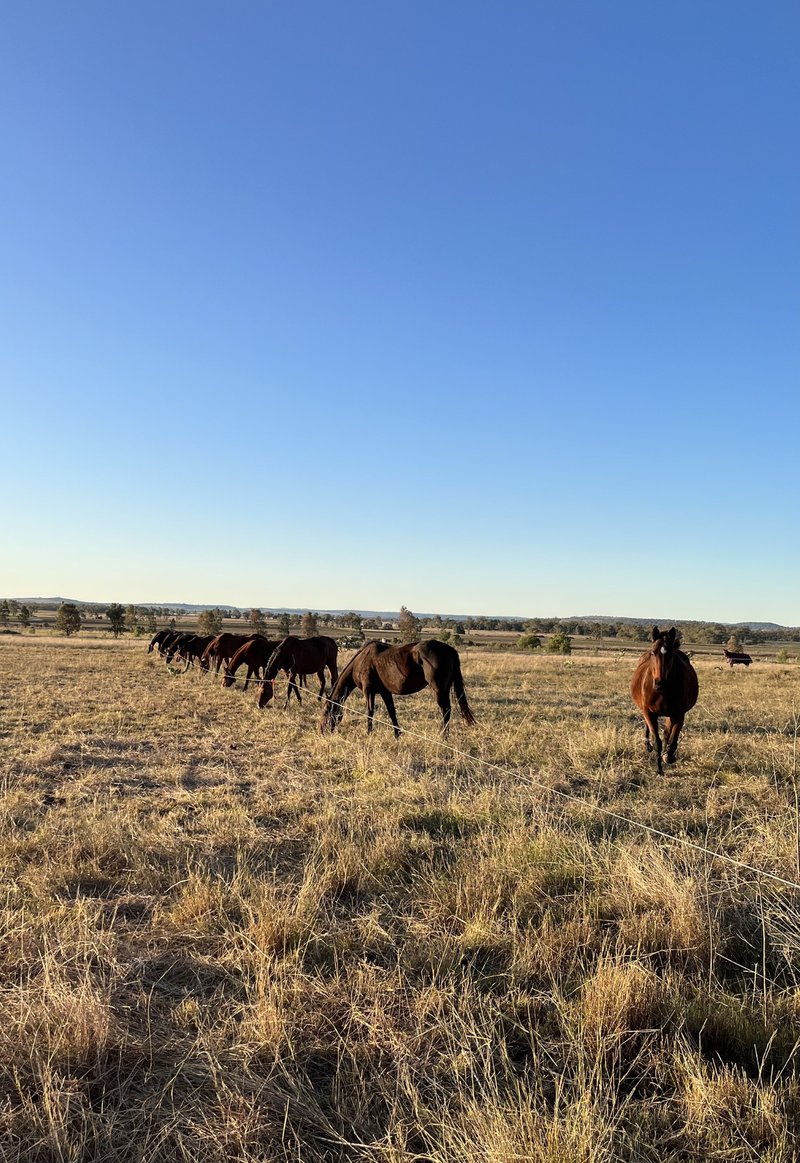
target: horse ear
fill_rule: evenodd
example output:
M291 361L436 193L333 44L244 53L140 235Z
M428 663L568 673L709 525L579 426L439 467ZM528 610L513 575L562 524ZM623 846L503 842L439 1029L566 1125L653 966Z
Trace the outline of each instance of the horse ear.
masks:
M660 631L657 625L654 625L652 629L652 640L655 641L660 637Z
M677 635L677 631L675 627L676 626L672 626L667 634L667 638L673 643L675 642Z

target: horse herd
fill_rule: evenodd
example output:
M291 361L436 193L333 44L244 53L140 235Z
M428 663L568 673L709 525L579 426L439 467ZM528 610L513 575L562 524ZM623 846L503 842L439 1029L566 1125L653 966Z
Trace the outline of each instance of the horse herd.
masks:
M274 642L260 635L238 635L227 633L206 637L163 629L154 635L147 652L157 649L169 665L174 659L185 662L185 670L197 662L202 672L224 670L222 686L231 687L241 666L246 666L245 690L255 675L260 687L257 706L264 707L275 697L275 680L281 671L289 678L284 709L288 708L292 692L301 703L300 689L307 677L316 674L320 683L318 697L326 702L319 730L332 733L342 719L346 699L357 688L365 695L369 734L372 730L377 695L382 698L397 737L401 734L394 705L394 696L410 695L430 686L442 716L442 734L447 736L451 715L451 690L466 724L476 723L466 697L458 650L435 639L400 646L373 640L361 648L339 674L337 663L338 648L335 639L324 636L301 638L291 635ZM653 626L651 647L641 656L630 684L630 693L645 722L645 745L648 752L655 751L658 773L663 773L662 750L665 745L667 764L676 762L678 741L687 712L698 702L698 678L688 655L682 651L675 626L665 632ZM658 718L665 718L663 745L659 732ZM330 673L331 691L326 695L326 671Z
M257 703L261 709L274 698L276 677L283 671L288 680L284 710L288 707L292 692L301 703L300 688L307 676L316 674L320 683L318 697L326 701L320 730L333 732L341 720L346 699L358 687L367 703L368 733L372 731L376 698L381 695L397 737L400 733L393 696L413 694L429 686L441 711L443 735L447 735L451 714L451 690L454 694L462 717L470 726L475 720L466 697L458 652L446 643L435 640L397 646L381 641L369 641L348 663L340 675L337 664L338 647L335 639L325 636L302 638L290 635L276 642L257 634L249 636L226 633L206 637L172 631L158 631L148 645L148 653L156 649L168 662L183 661L187 670L197 662L202 672L224 670L222 686L231 687L241 666L246 666L245 690L255 675L261 685ZM326 671L330 673L331 691L326 697Z

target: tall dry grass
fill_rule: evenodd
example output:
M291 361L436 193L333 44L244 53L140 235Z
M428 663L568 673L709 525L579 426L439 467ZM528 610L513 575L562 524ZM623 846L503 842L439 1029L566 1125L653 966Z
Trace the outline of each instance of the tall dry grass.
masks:
M354 697L338 735L319 736L315 698L286 713L193 674L172 674L139 644L30 640L0 641L0 870L0 1156L5 1160L295 1160L434 1161L786 1160L794 1157L798 1110L800 895L708 854L719 853L798 880L797 742L800 668L761 664L742 674L700 666L701 696L682 740L680 762L660 779L643 755L641 727L627 694L630 664L605 657L574 659L473 654L464 659L465 680L480 726L471 732L455 721L451 752L439 744L437 710L425 694L398 703L401 724L419 733L395 741L387 728L368 738ZM707 851L673 846L597 810L598 806L692 840Z

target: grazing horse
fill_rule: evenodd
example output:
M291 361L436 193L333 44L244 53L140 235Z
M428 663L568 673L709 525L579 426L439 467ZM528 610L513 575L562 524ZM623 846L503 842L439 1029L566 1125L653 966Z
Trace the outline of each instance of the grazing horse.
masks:
M325 688L325 669L330 670L332 686L338 679L337 659L338 649L334 639L326 636L315 636L305 639L289 635L279 643L268 661L257 705L262 709L274 696L274 679L281 669L290 674L284 710L288 707L291 695L293 691L298 701L302 702L299 691L298 676L317 674L320 681L319 698L323 695Z
M163 631L164 636L156 645L158 652L162 657L166 655L170 647L178 638L182 637L183 632L172 630Z
M320 725L320 730L333 732L343 716L343 703L357 686L365 696L368 716L367 732L372 732L376 695L382 696L397 738L401 735L392 695L407 695L419 692L427 685L431 688L442 714L442 735L447 738L451 713L450 691L454 690L461 716L468 725L475 725L475 719L466 698L458 651L449 645L435 639L408 645L391 645L373 640L364 646L346 666L330 694Z
M667 761L670 765L676 761L678 741L686 713L696 704L698 696L698 682L697 675L687 655L679 649L679 641L675 627L664 633L655 625L652 630L652 647L642 655L631 682L631 694L645 721L645 745L648 753L655 748L658 773L663 774L662 757L662 743L658 731L658 716L665 716L664 741L667 747Z
M181 652L186 645L196 637L195 633L187 632L175 632L171 638L165 641L162 647L162 652L165 657L167 665L171 664L173 658Z
M208 671L213 666L217 675L224 661L227 664L238 649L252 638L256 636L227 633L222 633L211 639L200 660L201 670Z
M724 648L724 656L731 669L736 665L742 665L748 668L752 663L752 657L748 654L744 652L734 651L734 653Z
M194 635L179 645L172 656L170 656L185 662L185 671L194 665L195 660L201 660L205 650L212 640L214 635L202 636Z
M172 632L168 629L164 629L159 631L154 635L149 644L147 649L147 653L151 653L155 646L161 654L163 644L166 638L168 638Z
M226 666L222 685L227 688L234 684L237 671L242 664L247 664L247 673L243 689L247 690L251 677L266 668L272 655L280 643L273 641L269 641L262 637L254 637L239 647Z

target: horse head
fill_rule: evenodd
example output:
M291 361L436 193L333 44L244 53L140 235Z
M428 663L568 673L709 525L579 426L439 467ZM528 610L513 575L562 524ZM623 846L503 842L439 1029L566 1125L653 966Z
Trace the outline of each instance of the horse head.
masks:
M271 701L274 696L274 682L266 678L261 681L261 689L257 704L259 708L263 708Z
M655 691L659 692L665 689L673 672L679 645L678 633L674 626L665 632L660 631L657 625L652 630L652 644L650 665Z
M341 702L328 697L320 720L319 729L321 733L333 733L343 718L344 708Z
M235 676L231 671L229 666L225 666L224 675L222 683L223 687L227 688L235 684Z

